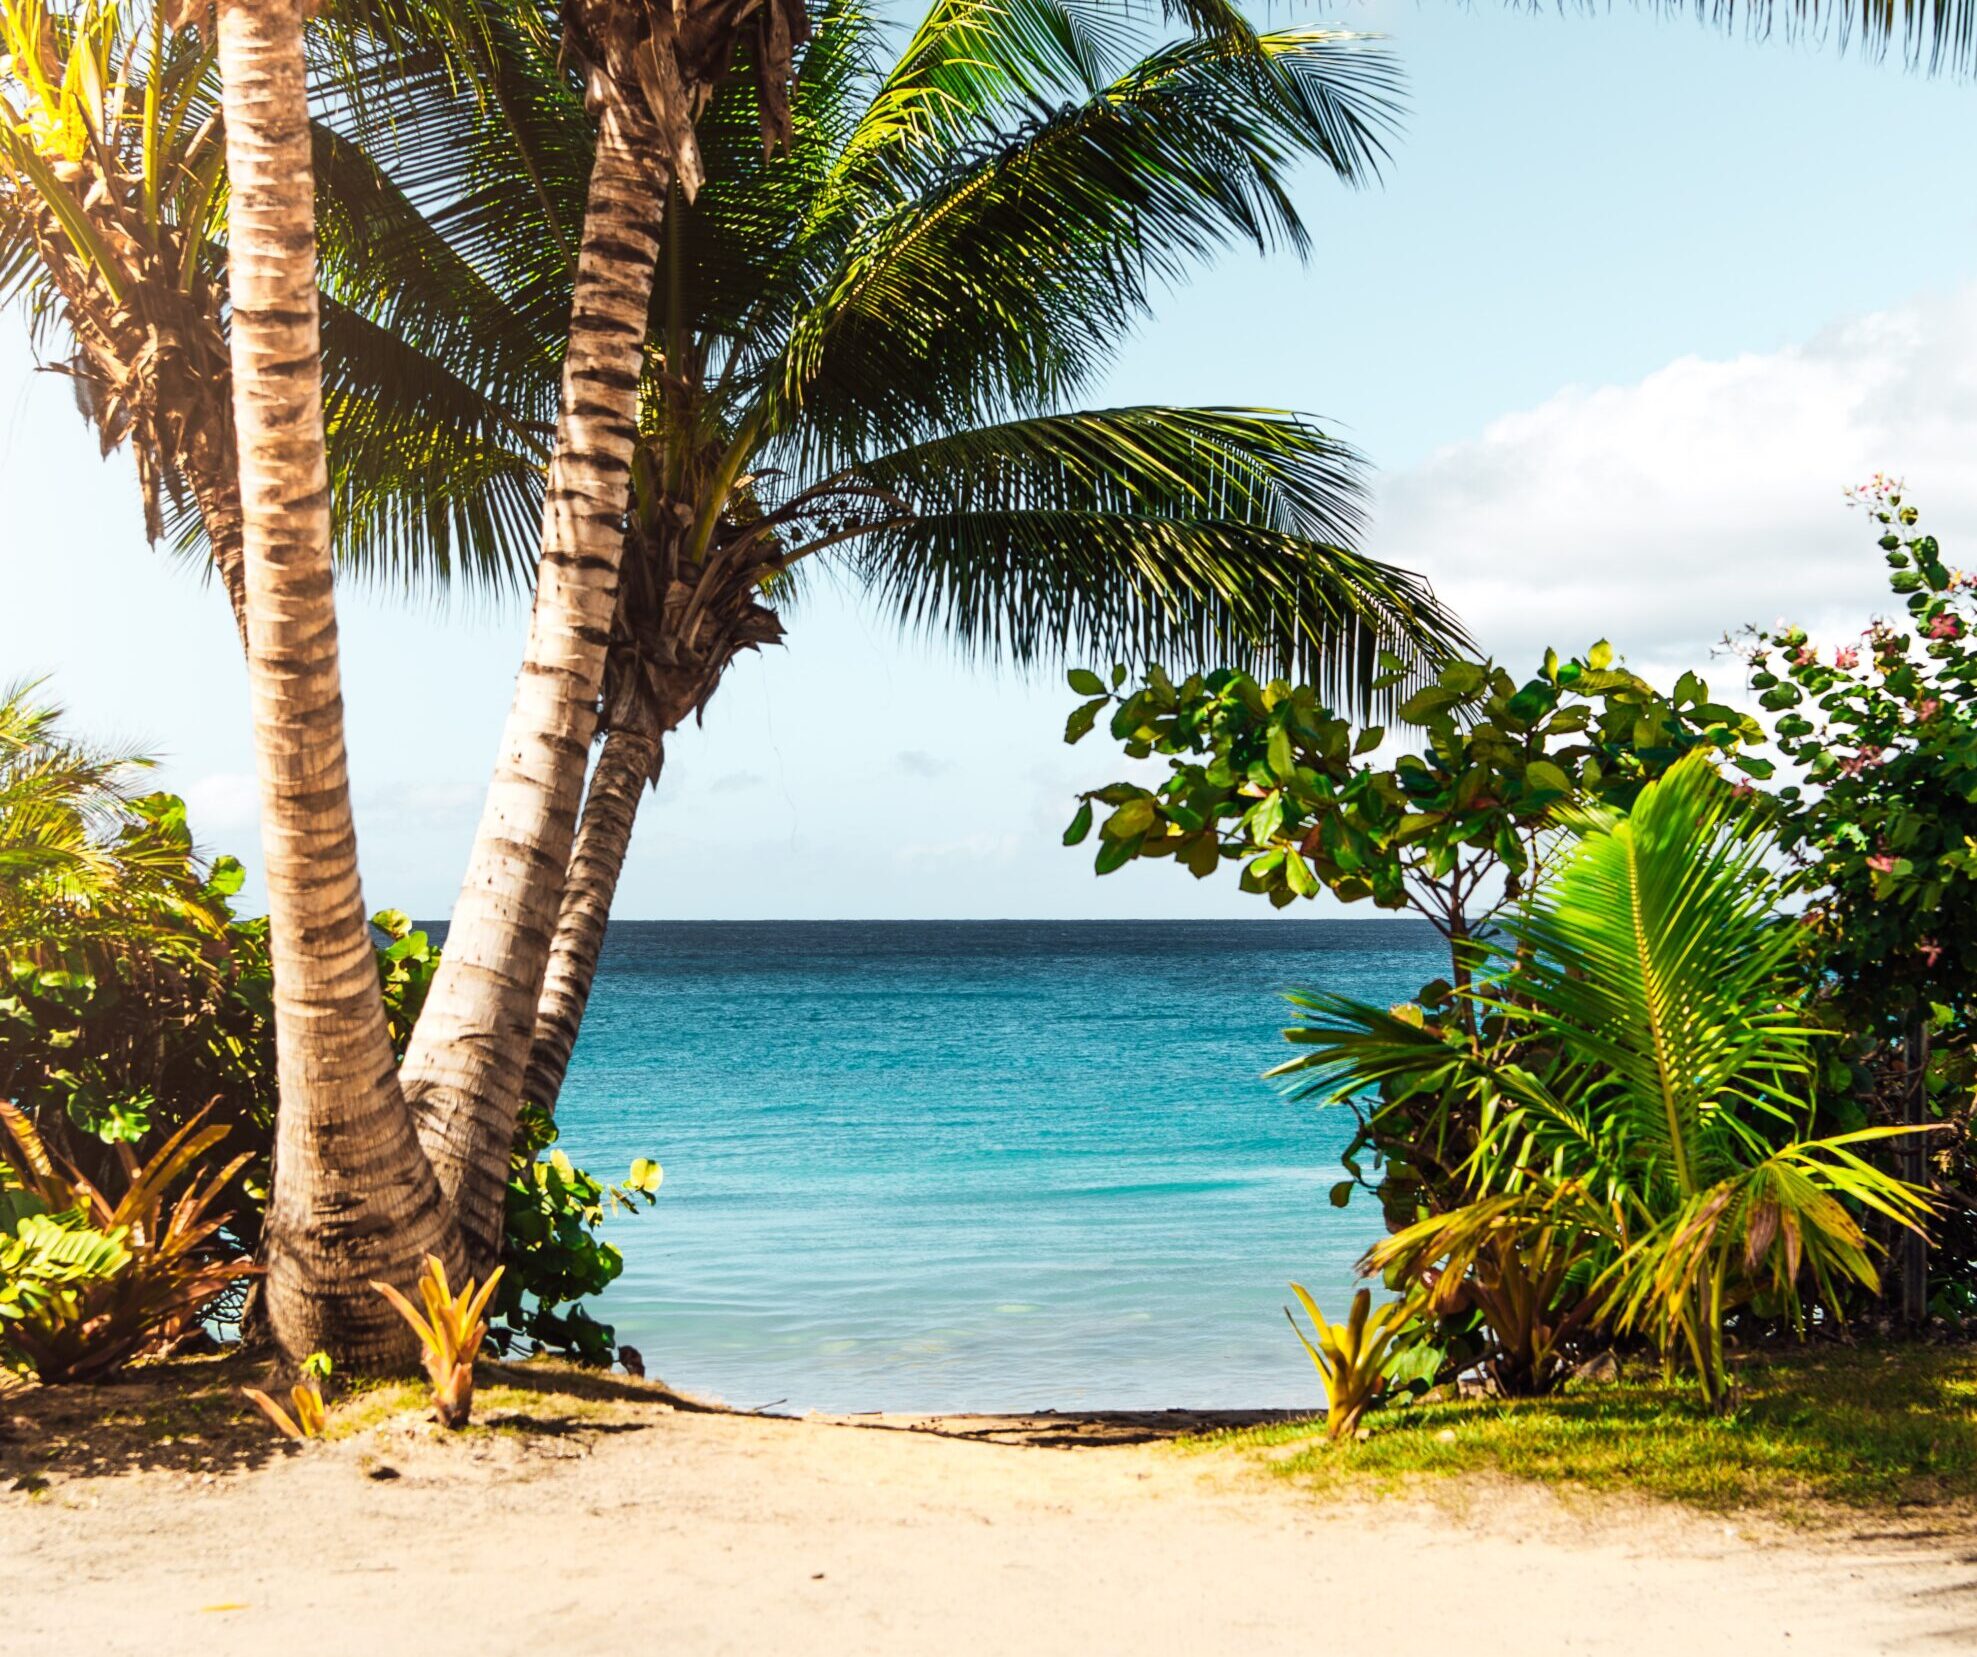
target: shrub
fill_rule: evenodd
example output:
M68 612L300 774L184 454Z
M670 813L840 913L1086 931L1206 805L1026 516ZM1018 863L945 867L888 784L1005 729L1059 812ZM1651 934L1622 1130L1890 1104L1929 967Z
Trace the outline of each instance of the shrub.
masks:
M225 1136L226 1129L188 1123L141 1165L125 1147L126 1190L114 1202L74 1168L56 1161L22 1112L0 1101L0 1147L16 1181L0 1220L9 1227L20 1274L11 1290L0 1290L0 1328L0 1355L47 1383L99 1379L141 1352L168 1347L195 1328L206 1305L255 1268L215 1247L226 1218L214 1205L238 1171L238 1159L213 1173L200 1162ZM51 1282L50 1265L66 1267L67 1275Z
M607 1218L619 1212L634 1212L655 1202L662 1176L659 1164L645 1157L634 1160L624 1181L608 1186L575 1165L555 1144L557 1129L547 1113L531 1105L522 1112L509 1177L502 1260L508 1271L495 1304L495 1343L500 1350L551 1351L597 1367L613 1362L616 1330L593 1317L577 1301L602 1293L623 1271L622 1253L598 1234Z
M62 733L60 710L20 686L0 694L0 1099L13 1099L41 1141L96 1190L121 1189L130 1155L152 1155L194 1121L227 1131L231 1176L209 1206L224 1217L224 1246L248 1257L258 1252L277 1098L267 921L233 912L244 874L237 861L197 855L182 800L138 787L149 761L85 748ZM544 1112L528 1111L519 1127L509 1190L502 1290L495 1311L497 1340L607 1365L614 1354L614 1331L577 1304L618 1277L623 1258L596 1234L608 1216L650 1204L658 1187L658 1165L642 1158L616 1186L599 1182L552 1148L556 1130ZM384 909L371 918L393 1051L401 1058L440 962L440 948L401 911Z
M1561 1254L1551 1294L1588 1270L1597 1325L1650 1338L1668 1363L1688 1363L1712 1405L1728 1402L1723 1322L1740 1305L1804 1326L1804 1283L1827 1308L1841 1306L1844 1286L1878 1287L1863 1211L1914 1227L1930 1212L1927 1195L1868 1164L1860 1150L1899 1128L1811 1137L1814 1026L1806 1020L1807 990L1794 984L1795 926L1774 910L1775 888L1764 872L1775 844L1699 754L1645 788L1629 814L1585 812L1569 820L1575 840L1554 877L1486 943L1485 975L1459 995L1496 1018L1490 1043L1449 1043L1423 1027L1390 1023L1369 1040L1377 1012L1338 996L1303 1036L1311 1051L1284 1069L1313 1076L1312 1090L1343 1096L1409 1068L1435 1075L1442 1090L1477 1103L1482 1130L1462 1169L1467 1199L1402 1231L1375 1249L1368 1266L1465 1270L1482 1282L1483 1244L1506 1241L1530 1258Z
M1977 878L1977 580L1950 567L1936 538L1919 530L1920 512L1891 479L1880 478L1854 495L1886 564L1895 617L1874 620L1856 640L1822 650L1797 626L1752 633L1745 655L1779 747L1796 774L1776 799L1777 832L1796 866L1795 889L1806 905L1805 972L1826 986L1819 1014L1844 1037L1833 1045L1823 1112L1834 1130L1923 1116L1936 1125L1923 1169L1942 1203L1930 1264L1936 1311L1963 1319L1977 1313Z

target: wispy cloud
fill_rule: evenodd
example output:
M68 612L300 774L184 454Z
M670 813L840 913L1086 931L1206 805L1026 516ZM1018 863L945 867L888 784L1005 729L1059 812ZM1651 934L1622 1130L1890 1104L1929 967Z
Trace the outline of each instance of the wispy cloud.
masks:
M217 834L230 835L255 828L259 818L259 791L254 775L237 772L215 772L191 779L178 790L187 805L188 819L196 835L204 841Z
M1607 636L1636 663L1700 663L1725 631L1787 615L1817 629L1853 627L1887 604L1882 568L1859 515L1844 510L1841 492L1880 469L1903 476L1954 565L1977 556L1977 286L1838 325L1801 346L1720 361L1685 357L1632 385L1563 390L1536 408L1508 415L1385 484L1372 550L1428 574L1487 647L1521 670L1550 643L1569 653Z
M951 768L947 761L925 750L915 749L898 752L895 764L901 772L912 777L927 779L938 777Z

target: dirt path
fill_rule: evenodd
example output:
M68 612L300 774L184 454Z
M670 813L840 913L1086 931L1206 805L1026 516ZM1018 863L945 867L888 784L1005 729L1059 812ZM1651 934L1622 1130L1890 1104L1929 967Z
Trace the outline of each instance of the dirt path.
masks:
M538 1654L582 1650L699 1654L973 1653L1399 1657L1492 1649L1608 1657L1760 1657L1977 1650L1977 1539L1887 1532L1824 1540L1750 1538L1719 1522L1631 1504L1578 1507L1531 1495L1474 1498L1465 1512L1398 1501L1340 1510L1231 1458L1144 1444L1056 1450L834 1424L677 1412L650 1403L571 1407L546 1394L534 1412L490 1412L497 1430L449 1440L402 1416L339 1442L206 1473L165 1446L143 1470L55 1477L34 1495L0 1486L0 1541L7 1586L0 1650L121 1654Z

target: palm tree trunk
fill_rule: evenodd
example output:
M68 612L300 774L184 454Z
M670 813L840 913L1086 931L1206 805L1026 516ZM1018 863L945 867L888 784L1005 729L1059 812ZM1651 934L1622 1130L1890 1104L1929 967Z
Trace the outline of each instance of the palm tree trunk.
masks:
M217 35L230 188L231 343L249 664L269 906L280 1096L274 1150L274 1188L265 1230L265 1304L275 1339L291 1360L319 1349L360 1370L399 1365L410 1359L406 1326L367 1283L374 1277L409 1286L426 1251L455 1256L437 1185L421 1153L396 1078L360 887L347 777L330 553L329 495L322 417L310 142L299 0L221 0Z
M231 445L223 463L208 466L187 464L187 473L208 540L212 564L229 601L235 623L244 651L248 646L247 600L243 540L243 528L237 445Z
M556 445L549 473L537 591L528 643L487 802L440 966L402 1072L423 1145L461 1227L472 1269L484 1272L499 1253L508 1160L539 997L556 923L599 697L623 544L646 330L667 184L651 122L621 98L610 98L601 114L576 283Z
M536 1019L522 1096L553 1113L582 1021L642 793L663 766L663 737L628 725L612 729L605 741L588 789L570 863Z

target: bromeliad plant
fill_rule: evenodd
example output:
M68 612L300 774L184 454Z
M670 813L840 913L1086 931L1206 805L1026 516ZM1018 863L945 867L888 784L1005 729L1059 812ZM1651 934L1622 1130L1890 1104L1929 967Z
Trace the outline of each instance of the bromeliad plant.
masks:
M1292 1283L1291 1287L1312 1323L1316 1341L1306 1336L1287 1307L1286 1316L1319 1375L1327 1395L1327 1434L1334 1442L1356 1432L1365 1413L1385 1400L1395 1385L1400 1364L1406 1353L1405 1339L1418 1311L1413 1301L1389 1301L1373 1309L1370 1289L1360 1288L1355 1294L1345 1323L1331 1324L1303 1285Z
M425 1369L432 1383L435 1414L442 1425L454 1430L467 1424L471 1414L474 1382L474 1363L489 1333L484 1314L504 1273L498 1265L481 1286L470 1276L458 1294L451 1291L442 1262L429 1256L418 1286L426 1309L423 1315L394 1287L374 1280L370 1285L400 1313L420 1341Z
M1795 923L1778 913L1768 865L1776 841L1700 754L1643 788L1629 813L1585 808L1564 817L1573 839L1556 874L1484 944L1477 983L1454 993L1475 1011L1474 1032L1412 1021L1332 995L1305 997L1317 1017L1290 1035L1308 1050L1277 1073L1307 1077L1300 1093L1336 1100L1398 1081L1438 1101L1472 1102L1480 1130L1460 1169L1466 1199L1379 1244L1366 1264L1400 1274L1473 1270L1482 1244L1499 1237L1532 1259L1568 1254L1555 1282L1584 1281L1591 1326L1648 1336L1669 1366L1687 1363L1712 1407L1729 1403L1724 1320L1744 1307L1803 1326L1807 1296L1838 1309L1846 1284L1875 1288L1878 1273L1862 1214L1918 1228L1932 1210L1926 1194L1871 1165L1861 1149L1902 1130L1877 1128L1810 1138L1815 1068L1805 986L1795 977ZM1554 1308L1571 1308L1582 1292L1553 1290Z
M327 1416L322 1386L332 1372L332 1363L326 1354L318 1353L303 1361L301 1379L289 1390L293 1414L263 1390L243 1387L243 1395L259 1409L286 1439L301 1441L322 1438L326 1432Z
M204 1161L228 1130L189 1121L141 1165L127 1146L119 1147L125 1190L114 1200L73 1167L54 1158L22 1111L0 1100L0 1256L23 1275L11 1290L0 1285L0 1358L47 1383L98 1380L141 1352L165 1348L194 1329L205 1306L256 1268L220 1245L227 1214L214 1210L245 1159L239 1157L214 1172ZM64 1245L56 1232L74 1233L76 1241ZM50 1265L66 1274L51 1282Z

